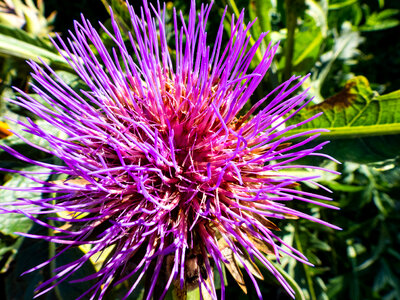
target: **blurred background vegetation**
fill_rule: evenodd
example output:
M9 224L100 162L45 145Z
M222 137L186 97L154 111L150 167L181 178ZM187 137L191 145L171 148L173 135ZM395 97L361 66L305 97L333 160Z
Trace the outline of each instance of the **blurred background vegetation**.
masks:
M250 31L255 41L261 32L270 31L253 62L254 68L268 44L280 42L280 47L270 71L254 95L252 101L256 101L272 88L292 75L310 75L304 86L314 98L313 103L292 121L298 121L318 111L325 111L324 116L306 126L330 128L332 132L320 138L331 140L325 151L340 160L342 165L316 158L312 163L341 171L341 176L323 174L319 182L332 190L333 204L341 208L340 212L311 206L301 209L341 227L343 231L337 231L303 220L287 221L280 223L282 237L306 255L316 267L309 267L284 257L280 268L296 290L296 299L382 299L387 300L400 299L400 170L398 157L400 146L400 1L376 0L224 0L215 2L208 24L209 40L212 41L225 6L229 15L237 15L245 8L246 21L259 18ZM96 26L98 20L109 26L109 15L104 4L112 6L121 26L128 31L130 26L124 3L119 0L98 0L66 1L0 0L0 141L36 158L40 155L44 161L53 159L36 152L8 131L10 124L4 117L19 119L30 115L5 99L17 97L12 85L29 92L30 74L25 60L40 57L48 63L74 87L79 88L80 83L48 40L56 31L65 37L73 26L73 20L79 20L81 12ZM28 219L0 215L0 299L32 299L34 287L50 275L45 271L19 277L22 272L54 254L55 249L43 242L22 239L13 233L40 230ZM74 299L88 286L64 283L59 288L40 299ZM264 271L265 281L260 284L265 299L289 299L274 278ZM248 295L243 294L228 272L225 279L228 284L227 299L257 299L248 279ZM0 151L0 168L32 169ZM12 186L27 185L26 180L2 172L0 183ZM187 1L180 0L166 3L167 13L171 17L173 5L187 13L190 7ZM0 201L9 201L22 195L15 192L0 190ZM120 285L108 299L120 299L126 289L126 285ZM168 35L172 50L174 39L171 24ZM96 264L82 268L82 275L93 270ZM139 8L142 1L131 1L135 8ZM140 291L128 299L140 298ZM316 169L303 171L318 174ZM315 187L303 186L304 191ZM227 29L225 40L230 37ZM226 18L226 29L230 20Z

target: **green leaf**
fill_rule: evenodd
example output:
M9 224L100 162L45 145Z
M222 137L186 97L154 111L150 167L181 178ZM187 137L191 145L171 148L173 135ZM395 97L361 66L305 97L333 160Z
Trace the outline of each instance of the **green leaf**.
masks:
M384 268L382 266L374 279L374 281L372 289L375 293L379 293L379 291L383 289L387 283L388 282L388 278Z
M296 33L293 60L294 71L305 75L315 63L319 54L321 45L326 35L327 25L326 17L321 7L316 3L312 1L306 1L307 7L303 21L301 25Z
M327 289L327 295L329 299L336 299L335 295L336 296L345 288L347 288L349 280L348 280L350 276L344 275L340 275L335 277L330 280Z
M50 278L53 272L52 267L60 267L78 259L85 255L80 248L72 248L56 259L55 263L51 263L39 271L35 271L20 277L22 273L34 267L47 260L55 254L51 251L51 247L56 247L54 244L41 240L25 238L15 258L15 262L11 271L7 274L6 281L6 292L8 300L21 299L27 300L32 299L35 293L35 288L42 282ZM96 272L93 266L89 261L84 264L66 280L58 285L55 289L47 293L47 297L42 299L55 299L59 300L76 299L86 291L93 285L93 281L77 283L70 283L70 281L80 279ZM34 225L29 233L40 235L47 235L49 234L47 229L38 225Z
M0 233L0 273L4 273L8 271L11 263L12 262L23 239L22 237L15 238L9 235L4 235Z
M195 300L200 299L200 289L198 288L196 288L192 290L187 292L187 299L185 300Z
M101 1L109 13L111 12L110 10L110 6L114 15L114 18L124 33L128 36L128 32L131 31L131 25L130 16L127 4L125 1L121 0L101 0Z
M32 226L33 221L22 214L13 214L0 214L0 232L5 235L9 235L13 237L17 237L16 232L28 232ZM5 189L0 189L0 202L5 203L13 202L20 198L28 198L32 200L39 199L41 197L40 193L20 191L13 191ZM12 177L4 184L4 187L27 187L25 188L39 186L40 184L18 174L9 174L8 177ZM45 169L35 166L31 166L22 170L29 171L40 171ZM41 174L39 175L31 175L34 177L41 180L47 180L49 175L45 174Z
M61 56L57 54L56 50L42 39L33 37L19 28L11 28L0 24L0 55L6 57L10 56L28 60L32 60L40 63L38 57L42 58L43 62L64 68L71 69L71 68Z
M90 260L86 262L65 281L61 283L58 287L59 292L62 299L76 299L89 289L94 284L94 280L77 283L70 283L70 281L79 279L95 273L96 271ZM86 254L78 248L72 248L55 260L56 261L57 268L67 264L77 260Z
M375 12L368 16L365 24L358 28L362 31L374 31L387 29L398 26L400 24L400 20L397 18L391 18L399 14L400 11L396 9L387 9L380 12L379 13Z
M227 2L233 13L237 18L240 14L240 12L235 0L228 0ZM250 32L246 32L248 33L246 34L249 39L249 45L253 46L256 42L256 41ZM226 32L230 33L231 29L230 24L227 18L225 18L224 23L224 27L226 31ZM261 61L262 57L262 54L260 49L257 49L254 59ZM246 25L243 27L246 28ZM104 1L106 0L101 0Z
M5 25L1 24L0 25L0 32L2 36L7 36L12 37L18 40L23 41L37 47L45 49L51 52L56 54L58 53L54 46L53 46L49 40L28 34L27 32L21 29L13 27L9 27Z
M252 27L252 31L253 35L257 37L263 32L271 32L272 28L271 27L271 14L274 10L273 6L272 1L268 0L249 0L249 6L248 10L249 14L251 20L258 19ZM261 47L265 50L265 46L269 43L271 38L269 33L269 35L267 35L262 43Z
M386 275L389 283L394 290L395 292L395 297L392 298L394 299L400 299L400 280L396 277L394 271L393 273L390 266L383 258L382 262L383 268Z
M341 1L337 3L330 3L328 7L329 10L337 10L343 8L347 6L353 5L353 4L358 2L358 0L344 0L346 1Z
M34 272L21 276L22 273L34 267L48 259L48 245L45 241L26 238L24 238L21 246L18 251L18 253L15 258L15 263L5 279L5 291L7 300L13 300L17 299L26 300L31 300L34 295L34 290L45 278L44 272ZM30 232L34 234L46 234L47 230L38 226L34 226Z
M334 42L332 49L326 52L319 57L322 68L313 74L311 80L311 92L313 96L315 96L316 103L319 103L323 101L323 97L321 95L321 91L327 83L331 87L331 82L326 83L328 78L334 68L336 60L341 60L340 64L350 64L354 62L354 59L361 53L358 49L359 45L365 41L365 38L361 36L359 32L352 29L352 25L347 21L341 25L341 33L331 42Z
M344 184L336 182L337 181L333 181L331 182L324 182L324 184L334 191L351 192L359 192L364 190L365 188L364 186L360 186Z
M380 95L376 92L372 91L366 78L362 76L357 76L346 83L345 87L342 91L319 104L308 107L289 120L287 125L296 124L311 117L317 113L322 111L323 115L310 122L290 131L290 135L309 130L320 128L324 128L329 130L329 132L323 132L320 139L333 141L333 142L323 149L325 153L330 153L340 160L347 160L359 162L373 162L395 157L400 154L400 90L386 95Z
M37 160L42 160L49 159L50 155L29 145L22 140L16 135L12 135L0 140L0 144L8 146L27 157ZM0 167L5 168L24 168L27 164L5 151L0 148ZM49 143L43 138L21 130L20 126L12 123L10 125L12 130L13 130L32 143L46 149L50 149ZM35 123L46 130L46 132L55 136L62 139L66 138L66 134L55 127L42 120L37 120Z
M293 289L295 293L295 299L301 300L305 300L306 298L300 287L297 283L295 279L291 276L282 268L280 264L276 263L274 263L274 266L278 271L285 279Z

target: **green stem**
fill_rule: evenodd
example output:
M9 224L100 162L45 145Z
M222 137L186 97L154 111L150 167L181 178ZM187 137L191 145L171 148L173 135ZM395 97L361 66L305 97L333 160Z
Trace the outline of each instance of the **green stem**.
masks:
M233 11L236 16L239 16L240 14L239 10L235 2L235 0L229 0L230 7L231 7ZM252 46L254 46L256 42L256 40L252 37L250 32L248 31L246 34L247 37L250 37L249 44ZM262 60L263 56L259 47L256 52L256 58L260 61ZM247 27L248 26L244 25L244 29L247 29Z
M278 263L275 263L274 266L290 285L293 289L295 293L295 299L298 300L304 300L306 299L304 294L301 289L301 288L297 283L294 278L289 275Z
M285 0L285 11L286 17L287 33L287 37L285 43L285 66L283 72L283 80L289 79L292 73L293 64L292 60L293 60L294 49L295 39L295 32L297 20L297 6L296 0Z
M358 138L378 136L389 135L396 135L400 134L400 123L390 123L386 124L381 124L357 126L349 126L333 127L325 126L324 128L330 130L327 132L321 132L320 134L321 138L325 140L344 139ZM291 132L283 135L284 136L292 136L299 133L318 128L308 128L300 129L302 128L297 128L290 131Z
M56 244L54 243L49 243L49 259L52 259L56 254ZM56 263L56 259L54 259L50 262L49 266L50 270L50 276L53 277L56 275L56 272L54 271L57 267ZM54 292L57 300L63 300L63 298L58 285L57 283L54 287ZM51 219L48 222L49 225L54 228L55 226L55 221ZM55 235L54 230L48 228L49 236L53 236ZM47 180L53 180L55 175L51 175L49 179ZM54 205L56 204L56 200L53 200L52 203ZM58 161L57 157L53 160L58 163ZM53 197L57 196L55 195L57 194L49 194Z
M356 268L357 268L357 263L356 258L357 254L355 249L351 243L349 246L348 244L347 254L350 260L352 268L352 272L351 289L350 291L351 299L357 300L360 299L360 289L358 275Z
M278 86L277 66L275 61L273 61L268 72L271 88ZM263 17L261 13L257 13L257 17L261 23L261 27L262 31L266 32L271 30L270 20ZM240 14L239 10L234 0L229 0L229 4L233 11L236 16L239 16ZM256 10L262 9L263 10L268 9L268 5L263 2L263 0L257 0L256 3ZM252 36L250 32L247 32L246 36L250 38L249 42L250 46L255 46L256 40ZM261 62L263 55L260 48L258 48L255 55L257 60ZM265 43L269 45L270 39L268 34L265 38ZM245 24L244 26L245 30L247 28Z
M53 258L56 254L56 247L55 243L49 243L49 259ZM56 265L56 260L52 260L50 263L49 268L50 266L50 276L53 277L56 275L55 270L57 266ZM58 300L63 300L58 284L54 286L54 292ZM54 231L51 229L49 229L49 236L54 236ZM49 220L49 224L50 226L54 226L55 225L53 220Z
M262 32L269 32L272 30L271 25L270 15L269 13L272 7L271 1L269 0L268 1L264 0L254 0L254 2L256 13ZM266 39L266 43L268 44L271 40L269 35L267 35L265 39Z
M311 274L310 273L309 266L305 264L302 264L304 269L305 274L309 292L310 294L310 299L313 300L317 300L317 299L314 288ZM294 236L297 248L301 253L304 253L302 247L300 240L299 233L299 226L296 222Z

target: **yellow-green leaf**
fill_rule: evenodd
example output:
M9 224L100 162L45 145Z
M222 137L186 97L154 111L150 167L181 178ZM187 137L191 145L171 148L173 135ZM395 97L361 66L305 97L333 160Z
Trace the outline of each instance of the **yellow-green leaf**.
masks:
M361 162L369 162L382 160L395 157L400 154L400 90L384 95L380 95L371 89L367 79L362 76L357 76L347 82L343 90L321 103L304 109L298 114L288 121L288 125L296 124L322 111L323 115L310 122L305 124L298 128L291 130L290 134L294 134L308 130L319 128L324 128L330 131L321 133L321 139L333 141L324 150L339 159Z

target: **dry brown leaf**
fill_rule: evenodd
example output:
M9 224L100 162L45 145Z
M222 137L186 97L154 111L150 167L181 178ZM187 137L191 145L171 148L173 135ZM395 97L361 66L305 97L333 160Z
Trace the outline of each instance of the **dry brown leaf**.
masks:
M252 261L247 253L245 253L247 254L240 257L240 258L245 264L249 271L257 278L261 280L264 280L264 278L262 274L256 264ZM235 255L235 259L241 261L236 257L237 255L236 253Z
M173 283L173 289L174 299L185 300L187 299L187 289L186 284L184 285L182 289L181 288L180 284L180 280L174 280Z
M70 184L82 186L85 186L91 183L82 178L74 178L76 179L59 180L53 181L51 181L49 182L54 184L61 185L65 185Z
M265 254L275 254L274 250L272 246L266 242L254 237L250 237L250 238L257 249Z
M271 230L280 231L280 228L275 224L271 221L265 218L264 216L256 214L252 214L252 216L258 220L263 226Z
M218 244L220 250L222 254L226 259L230 263L225 263L226 267L245 294L247 294L247 288L244 281L243 275L240 269L234 256L235 255L234 253L227 243L224 238L220 238L222 239L219 239Z
M211 282L209 277L206 281L205 279L205 284L208 286L206 287L202 281L201 286L201 295L203 300L211 300L213 299L209 292L208 291L209 290L212 291ZM207 289L208 287L208 290Z

